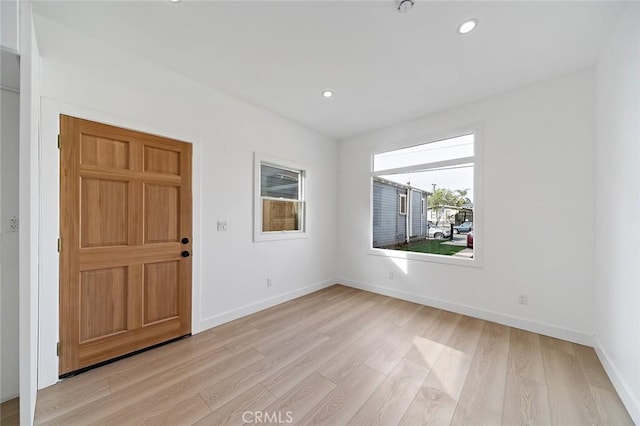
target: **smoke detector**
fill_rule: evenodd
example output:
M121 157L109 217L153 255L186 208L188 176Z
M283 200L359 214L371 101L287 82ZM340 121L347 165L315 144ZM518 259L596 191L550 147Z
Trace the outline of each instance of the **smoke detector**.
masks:
M409 11L413 8L414 4L414 0L396 0L397 9L399 13L405 13Z

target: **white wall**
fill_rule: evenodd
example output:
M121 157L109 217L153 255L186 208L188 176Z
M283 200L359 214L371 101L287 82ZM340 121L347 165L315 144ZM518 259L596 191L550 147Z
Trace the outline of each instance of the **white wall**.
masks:
M628 7L601 58L598 64L596 78L597 114L596 173L596 224L605 224L612 232L596 235L595 299L596 303L596 349L616 388L636 423L640 425L640 333L637 328L640 323L640 95L640 4L632 3Z
M41 194L42 210L48 213L41 218L40 319L40 337L39 388L52 384L57 376L57 359L54 352L58 326L57 295L58 258L56 250L58 202L58 163L55 139L59 112L66 112L92 119L187 140L194 143L194 313L194 332L331 284L335 282L335 252L337 233L336 195L337 181L337 142L266 111L249 105L80 35L44 18L37 17L35 23L42 60ZM253 205L253 156L254 150L287 159L308 167L308 238L303 239L256 243L252 243ZM228 221L229 231L216 231L216 220ZM273 287L266 288L266 277L272 278Z
M2 0L0 3L0 45L8 50L14 52L18 52L19 48L19 11L18 0Z
M19 85L18 56L14 53L3 51L0 97L1 134L0 140L0 283L0 401L5 401L17 396L19 392L18 361L19 312L18 308L19 294L19 282L18 253L19 235L17 230L10 228L10 218L18 218L18 161L19 139L19 119L20 101L17 89Z
M594 172L594 76L592 71L584 71L553 79L429 116L342 141L339 145L339 215L340 253L339 278L347 284L583 343L591 344L593 331L593 234L599 230L594 228L593 198ZM482 227L483 266L478 268L377 256L368 253L371 232L370 215L370 154L401 147L408 141L478 123L483 129L484 178L483 223L476 223L476 227ZM529 306L518 305L518 294L528 294ZM387 278L393 270L395 279Z

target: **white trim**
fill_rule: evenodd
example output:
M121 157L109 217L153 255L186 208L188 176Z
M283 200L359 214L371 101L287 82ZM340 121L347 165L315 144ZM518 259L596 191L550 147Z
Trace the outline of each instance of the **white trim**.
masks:
M446 255L423 253L389 249L375 248L369 248L366 252L367 255L376 256L381 256L387 258L393 258L413 261L428 262L452 265L467 267L479 268L483 266L472 259L464 257L451 255L451 256Z
M290 160L280 158L258 152L254 152L254 191L253 242L260 242L293 239L308 238L308 230L307 197L306 184L309 174L308 168ZM261 185L261 165L263 164L300 173L300 179L299 183L300 187L298 200L290 199L282 199L282 201L301 202L302 214L302 230L296 231L262 232L262 206Z
M305 295L332 286L338 282L334 279L330 279L321 282L287 292L239 307L204 319L200 322L200 328L203 330L211 328L263 310Z
M193 218L192 225L193 255L192 268L192 335L200 331L201 271L201 190L201 144L201 139L195 136L169 130L159 126L42 96L40 100L41 119L39 157L48 161L40 161L40 189L39 196L41 213L38 224L39 240L39 296L41 302L38 307L39 311L38 390L58 382L58 360L55 350L59 332L58 288L59 260L56 241L59 235L59 153L56 142L59 131L59 115L64 114L147 133L154 134L191 143L193 148L192 167L192 212Z
M18 88L3 84L0 84L0 90L5 90L5 91L17 94L20 94L20 89Z
M420 304L445 310L517 328L589 346L593 346L593 336L583 332L559 327L549 324L525 319L506 314L466 305L455 303L440 299L429 297L406 291L375 285L361 283L345 279L338 279L337 283L350 287Z
M38 171L39 167L38 145L39 109L38 105L40 61L32 18L32 3L24 1L19 3L19 43L21 55L20 74L20 89L19 184L19 218L20 226L18 250L19 254L19 345L20 424L31 425L34 419L37 395L37 372L38 282L38 227L39 205Z
M624 376L613 362L610 356L603 346L597 335L593 337L594 341L594 348L597 355L606 372L619 396L632 419L636 424L640 425L640 396L634 395Z
M399 215L407 215L408 206L407 201L407 194L405 194L399 193ZM403 205L402 201L404 197L405 202L404 203L404 212L403 209Z
M0 50L3 50L9 53L16 54L14 55L21 56L20 51L17 50L13 48L3 45L1 47L0 45ZM18 44L20 44L19 42Z
M386 175L398 174L402 174L434 170L438 170L449 166L471 164L475 162L475 156L470 157L465 157L429 163L425 163L389 169L379 170L372 172L372 176L378 177ZM453 136L447 139L452 139L458 137L467 136L469 135L462 135L460 136ZM425 142L424 145L425 145L433 142ZM386 151L389 152L396 151L398 150ZM475 144L475 137L474 139L474 146Z
M263 200L281 201L285 202L298 203L303 203L303 200L298 199L294 199L279 197L265 196L261 196L260 199Z
M420 145L427 143L443 141L444 140L476 133L483 127L480 123L474 123L432 132L408 139L397 139L387 144L378 151L373 152L371 156L370 170L373 170L373 156L391 151L414 147ZM477 157L477 151L474 145L474 157Z

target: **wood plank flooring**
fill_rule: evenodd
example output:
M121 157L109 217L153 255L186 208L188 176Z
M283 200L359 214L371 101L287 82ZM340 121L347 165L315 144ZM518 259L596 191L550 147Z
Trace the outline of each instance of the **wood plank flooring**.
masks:
M35 424L77 425L98 424L234 425L238 424L357 425L634 425L592 348L420 305L337 285L170 344L69 378L38 393Z
M19 425L19 398L15 398L0 404L0 426L10 426Z

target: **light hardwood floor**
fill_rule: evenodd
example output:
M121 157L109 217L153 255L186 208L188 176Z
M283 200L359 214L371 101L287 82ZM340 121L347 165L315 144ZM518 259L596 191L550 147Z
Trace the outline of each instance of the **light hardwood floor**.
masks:
M0 404L0 425L5 426L10 426L19 425L19 398L15 398Z
M262 424L359 425L369 424L392 425L634 425L591 348L437 309L337 285L185 339L78 375L38 392L36 424L101 424L234 425L249 421Z

